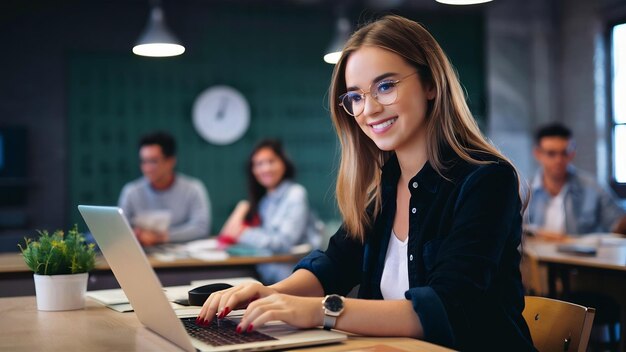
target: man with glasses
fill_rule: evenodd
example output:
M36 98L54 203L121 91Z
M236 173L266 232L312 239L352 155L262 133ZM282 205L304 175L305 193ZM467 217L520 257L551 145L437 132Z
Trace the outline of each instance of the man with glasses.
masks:
M552 123L538 129L535 136L535 146L533 153L540 167L532 182L530 202L526 214L527 230L541 237L559 240L566 235L579 235L602 232L614 232L623 231L619 227L620 220L624 215L624 210L617 204L614 196L610 190L603 189L591 176L584 172L575 168L571 163L575 155L575 147L571 131L566 127L558 123Z
M155 132L142 137L139 144L140 167L143 177L125 185L121 193L118 203L131 223L139 242L144 246L150 246L162 243L188 241L207 236L210 226L210 203L206 189L201 181L174 171L176 163L176 144L174 139L170 134L163 132Z

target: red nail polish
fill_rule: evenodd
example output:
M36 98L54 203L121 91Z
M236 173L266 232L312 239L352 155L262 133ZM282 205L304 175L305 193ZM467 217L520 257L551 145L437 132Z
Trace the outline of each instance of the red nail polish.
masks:
M241 325L239 325L236 327L236 331L239 335L240 334L242 333L242 329Z
M224 310L224 316L228 315L231 311L232 310L228 307L227 306Z
M253 326L254 325L250 324L247 329L248 334L249 333L252 332L253 328Z
M221 319L224 317L224 310L223 310L219 313L218 318Z

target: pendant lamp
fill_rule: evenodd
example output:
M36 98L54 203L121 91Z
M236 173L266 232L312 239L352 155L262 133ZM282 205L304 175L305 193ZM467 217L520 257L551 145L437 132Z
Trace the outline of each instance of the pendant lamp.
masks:
M145 29L133 49L133 53L140 56L157 57L167 57L180 55L185 52L185 48L167 26L165 22L163 10L156 4L152 6L149 19Z
M341 56L343 48L350 36L351 26L349 21L345 16L340 16L337 20L336 27L336 31L335 36L328 48L324 57L324 61L330 64L336 64Z
M493 0L436 0L437 2L450 5L468 5L479 4L489 2Z

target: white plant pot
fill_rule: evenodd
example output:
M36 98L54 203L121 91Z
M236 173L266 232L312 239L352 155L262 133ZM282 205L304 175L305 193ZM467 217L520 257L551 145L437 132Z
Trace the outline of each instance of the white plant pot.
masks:
M79 273L81 274L58 275L42 275L34 274L34 278L36 293L37 306L39 310L46 311L53 311L74 310L84 308L88 277L88 273Z

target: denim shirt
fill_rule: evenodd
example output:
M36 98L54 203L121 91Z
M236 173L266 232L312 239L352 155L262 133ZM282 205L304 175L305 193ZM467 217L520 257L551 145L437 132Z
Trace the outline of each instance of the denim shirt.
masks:
M293 246L306 243L311 245L313 249L319 248L323 227L310 209L306 189L302 186L290 180L283 180L273 192L265 195L259 203L260 226L247 228L239 239L239 243L262 249L266 249L274 253L288 253Z
M409 210L409 234L407 256L409 279L409 290L405 292L406 299L410 300L423 326L424 340L457 349L483 351L497 350L518 351L534 351L528 328L521 314L524 308L524 295L519 268L520 260L519 248L521 237L521 204L516 173L508 163L499 161L483 165L470 164L458 158L452 158L447 165L452 165L442 178L428 163L407 184L411 194ZM318 278L326 294L335 293L344 295L359 284L358 298L383 300L380 284L389 239L396 211L396 188L401 173L396 156L392 156L383 168L381 184L382 206L372 227L367 231L364 244L348 236L343 226L333 235L325 252L316 251L301 260L295 268L309 270Z
M564 198L565 226L566 233L572 235L579 235L597 232L609 232L614 224L624 215L624 211L617 203L612 193L603 189L592 177L570 165L567 171L568 176ZM543 172L541 168L534 177L532 185L532 194L527 212L525 221L534 227L540 228L544 226L546 209L551 196L543 187Z

